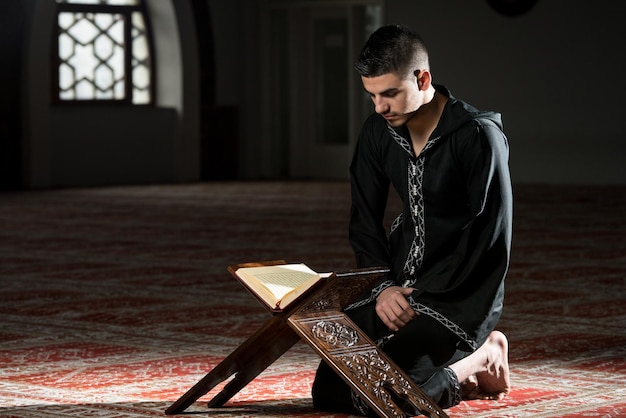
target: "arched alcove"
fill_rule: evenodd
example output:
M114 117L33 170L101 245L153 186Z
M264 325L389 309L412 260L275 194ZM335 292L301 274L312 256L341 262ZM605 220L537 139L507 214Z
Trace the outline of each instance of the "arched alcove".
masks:
M109 105L87 106L56 106L51 104L51 83L55 82L51 76L51 48L54 41L55 3L47 0L25 0L30 2L29 24L26 28L22 95L23 99L22 136L25 186L30 188L181 181L197 180L199 176L198 150L199 146L199 98L195 93L198 89L198 62L193 11L188 0L167 1L157 0L146 0L150 20L153 27L155 48L156 106Z

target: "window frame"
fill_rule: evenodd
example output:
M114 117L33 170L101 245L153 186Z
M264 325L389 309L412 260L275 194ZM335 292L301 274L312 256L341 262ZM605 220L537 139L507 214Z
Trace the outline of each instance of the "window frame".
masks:
M156 80L156 58L151 25L148 12L144 0L139 0L139 4L133 5L113 5L100 3L96 4L86 3L56 3L55 21L52 54L53 69L52 96L52 104L65 106L86 105L116 105L155 106ZM86 99L64 99L60 97L61 92L60 79L60 67L62 63L59 52L59 38L63 32L59 24L59 17L62 12L77 13L110 14L122 14L125 20L124 31L124 79L124 98L120 99L114 98ZM137 12L141 13L145 23L145 33L150 63L148 71L150 72L150 82L148 87L149 99L147 103L133 103L133 91L134 87L132 62L133 58L132 49L132 15Z

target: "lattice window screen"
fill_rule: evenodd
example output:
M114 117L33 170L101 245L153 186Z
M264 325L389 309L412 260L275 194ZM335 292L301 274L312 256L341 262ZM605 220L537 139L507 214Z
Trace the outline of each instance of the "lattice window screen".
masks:
M153 95L153 76L150 39L145 11L141 0L58 0L58 100L63 101L114 101L138 104L151 104Z

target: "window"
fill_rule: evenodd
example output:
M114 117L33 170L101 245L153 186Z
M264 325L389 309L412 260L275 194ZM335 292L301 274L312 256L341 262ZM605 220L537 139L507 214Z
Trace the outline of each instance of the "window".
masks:
M115 102L140 105L153 103L154 91L154 79L151 40L145 6L142 0L57 0L57 50L56 80L58 80L55 97L57 103L94 102Z

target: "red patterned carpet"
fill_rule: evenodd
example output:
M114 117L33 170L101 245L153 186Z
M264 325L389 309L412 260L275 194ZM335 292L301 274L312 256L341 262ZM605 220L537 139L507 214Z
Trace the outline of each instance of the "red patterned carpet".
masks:
M318 271L340 270L354 266L346 235L349 191L346 183L274 183L270 182L143 186L0 193L0 417L141 417L164 416L164 410L268 318L268 314L226 271L227 264L274 259L305 262ZM514 252L501 328L509 336L513 391L503 402L467 401L448 411L451 417L626 417L626 291L626 187L562 187L525 185L516 187ZM191 415L222 417L335 417L312 409L309 392L318 358L305 344L299 343L221 409L208 411L204 399L190 408Z

